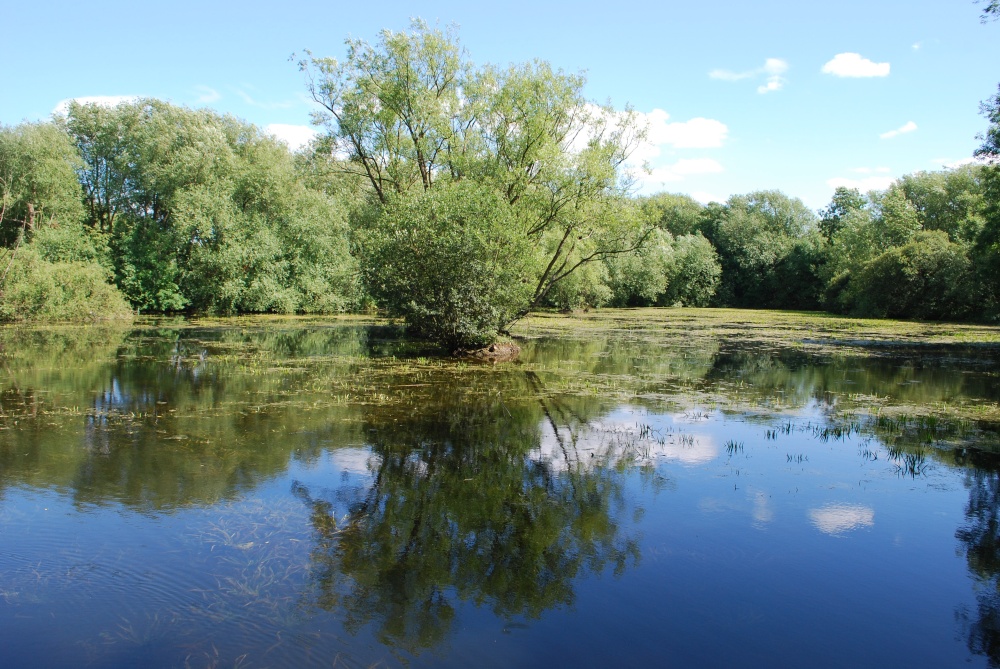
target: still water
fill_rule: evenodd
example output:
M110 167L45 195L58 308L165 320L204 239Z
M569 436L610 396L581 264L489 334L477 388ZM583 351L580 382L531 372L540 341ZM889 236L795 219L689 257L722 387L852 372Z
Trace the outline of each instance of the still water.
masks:
M0 664L4 667L738 666L1000 666L1000 450L994 425L930 417L929 407L996 403L1000 397L1000 356L994 351L930 350L865 353L792 346L753 346L719 337L638 336L620 332L528 339L518 362L493 365L442 359L402 341L392 329L354 322L240 320L229 322L148 321L124 330L93 328L16 329L0 332Z

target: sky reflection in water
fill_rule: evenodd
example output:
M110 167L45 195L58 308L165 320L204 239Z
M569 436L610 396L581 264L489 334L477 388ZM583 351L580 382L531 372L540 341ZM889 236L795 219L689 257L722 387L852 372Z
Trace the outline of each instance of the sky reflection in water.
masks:
M868 417L859 398L893 396L908 401L997 401L997 366L988 356L971 363L954 358L811 358L798 351L745 351L725 342L637 342L610 338L529 342L518 365L476 366L424 357L383 329L354 326L274 327L249 323L238 327L4 332L7 379L0 390L0 639L9 666L260 666L479 665L932 666L1000 664L1000 522L1000 459L976 447L994 439L969 425Z

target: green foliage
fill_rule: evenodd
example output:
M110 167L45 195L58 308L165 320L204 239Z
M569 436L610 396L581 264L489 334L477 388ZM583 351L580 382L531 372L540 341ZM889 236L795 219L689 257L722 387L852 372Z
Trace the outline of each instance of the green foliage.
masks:
M892 248L865 264L851 280L844 296L844 301L854 313L865 316L938 320L943 319L961 319L967 317L973 305L971 265L962 247L950 241L944 231L926 231L917 233L907 244Z
M933 172L919 172L901 177L898 186L917 213L923 230L941 230L947 233L952 242L970 244L975 240L983 225L983 214L984 202L982 181L984 168L979 165L968 165L952 170Z
M674 243L674 261L668 279L666 290L657 302L661 305L707 307L711 303L720 285L722 270L715 249L707 239L700 234L691 234L677 237Z
M401 197L389 203L371 227L359 233L363 278L374 298L392 314L403 317L414 332L454 348L485 345L493 341L502 327L514 319L531 298L534 255L517 213L500 194L486 186L465 181L441 186L414 197Z
M1000 17L1000 0L977 0L977 2L982 2L986 3L982 11L981 20L984 24L991 19L995 20Z
M848 295L842 295L842 291L867 263L889 250L907 243L921 228L918 213L897 184L882 192L872 192L867 194L864 208L855 206L846 210L830 240L827 262L821 271L826 284L826 304L839 309L851 309L857 298L855 289Z
M841 230L850 218L861 215L868 203L868 199L857 190L839 186L835 191L829 206L820 212L820 219L818 226L821 232L827 241L831 241L834 235Z
M47 320L90 321L108 319L129 319L133 314L119 291L109 284L106 270L95 263L71 262L50 262L44 259L29 245L22 248L14 259L0 295L0 321Z
M975 241L974 253L977 272L986 295L987 304L986 308L992 318L1000 317L1000 234L1000 87L996 96L982 104L981 110L990 125L981 137L983 143L976 152L976 156L986 163L982 169L982 181L984 201L983 216L984 220L983 225Z
M107 236L117 283L133 305L144 312L189 310L224 313L251 312L340 311L349 307L354 296L354 264L348 251L346 217L333 198L305 185L286 146L249 124L205 110L190 110L156 100L141 100L112 107L71 104L65 123L85 161L79 172L91 229Z
M79 163L79 158L68 136L56 126L46 123L32 124L26 123L12 128L0 127L0 240L6 247L14 243L21 228L25 229L29 236L39 229L53 225L76 225L83 216L80 187L75 171Z
M589 308L603 306L609 303L612 298L612 291L608 284L609 280L606 263L589 263L582 266L561 281L554 285L546 297L545 304L566 311L585 310Z
M327 149L346 156L355 174L363 175L373 194L372 209L358 219L399 218L393 210L410 211L420 220L429 221L423 194L469 179L493 195L473 201L502 204L501 212L465 212L462 216L490 222L499 215L516 221L521 240L508 239L523 257L513 263L523 274L506 272L491 279L514 282L504 288L494 283L487 294L448 298L449 307L408 310L407 320L416 330L455 346L457 337L469 335L468 345L488 339L485 327L500 328L545 300L554 287L585 265L631 249L642 241L642 220L633 205L622 198L628 184L619 167L640 136L632 112L619 113L587 102L582 93L583 77L569 75L538 62L501 68L469 64L454 32L433 29L417 19L409 32L383 31L377 45L348 39L346 60L310 57L300 64L309 79L309 93L326 110L314 119L327 129ZM425 264L411 267L414 304L443 304L441 296L422 296L416 292L440 284L439 271ZM453 245L461 236L442 242L444 247L490 254L491 244ZM493 261L487 257L466 259L471 264L486 268ZM494 292L505 301L492 307L482 301ZM387 299L383 287L368 283L368 290ZM363 275L371 279L377 276L367 269ZM435 322L422 323L422 313ZM412 199L418 204L408 205L400 199ZM506 302L516 294L520 303ZM447 327L441 319L456 321ZM452 234L448 226L438 232Z
M32 237L31 245L41 258L50 262L81 262L98 264L109 272L113 271L113 265L106 237L80 224L57 225L53 224L38 229Z
M777 191L759 191L746 195L730 197L723 209L707 212L711 217L706 227L719 254L723 271L719 297L723 304L740 306L773 307L779 308L784 306L775 295L774 287L783 280L777 270L802 237L817 227L817 216L799 200L791 198Z
M657 226L669 232L676 237L693 234L702 230L704 206L689 196L683 194L659 193L651 196L640 198L640 205L655 222Z
M609 284L612 294L610 304L614 306L649 306L657 303L666 290L671 276L674 272L674 259L673 238L669 232L656 228L649 236L641 247L634 252L618 255L607 260Z
M771 305L785 309L804 310L815 310L821 305L824 298L824 284L823 275L829 247L819 231L812 231L795 241L774 268L767 281L768 291L771 296Z

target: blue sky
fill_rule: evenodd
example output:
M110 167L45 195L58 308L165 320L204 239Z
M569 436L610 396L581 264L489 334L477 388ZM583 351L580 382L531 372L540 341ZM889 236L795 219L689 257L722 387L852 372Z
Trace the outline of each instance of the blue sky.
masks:
M568 71L586 73L588 98L621 107L628 103L648 119L650 143L640 153L654 171L640 176L642 192L686 192L704 201L765 188L777 188L815 208L824 207L837 184L882 188L895 177L919 170L935 170L969 158L986 123L978 112L979 102L995 94L1000 80L1000 22L980 24L980 7L971 0L797 2L679 2L559 3L513 0L485 5L472 2L191 2L96 2L16 2L4 8L5 37L1 44L0 124L47 118L62 100L82 97L151 96L194 107L204 106L236 115L288 137L301 136L312 107L291 54L308 48L318 55L342 57L347 35L375 42L380 29L405 30L412 16L456 25L473 62L510 63L539 58Z

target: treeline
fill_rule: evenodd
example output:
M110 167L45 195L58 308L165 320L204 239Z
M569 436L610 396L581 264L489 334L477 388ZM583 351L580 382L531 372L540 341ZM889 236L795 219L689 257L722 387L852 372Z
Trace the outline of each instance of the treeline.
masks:
M1000 307L1000 94L982 108L989 122L977 165L905 176L883 191L837 190L828 206L818 213L778 191L759 191L704 206L683 195L630 196L626 158L643 136L634 114L595 105L582 97L583 79L538 62L501 68L469 64L455 36L415 21L410 32L383 32L378 45L350 39L345 61L311 57L301 63L325 133L296 154L283 143L240 119L148 99L108 106L74 104L50 122L0 128L0 320L112 318L137 313L331 313L376 307L404 319L412 331L455 349L489 343L532 308L671 305L824 310L863 316L997 321Z
M133 312L287 313L344 311L358 305L356 268L349 250L348 209L343 200L310 184L309 171L284 144L242 120L208 111L187 109L156 100L141 100L112 107L71 104L66 115L49 122L0 129L0 186L3 198L0 229L4 250L0 315L3 319L112 317Z
M320 141L297 154L255 127L230 116L178 107L154 99L108 107L72 104L64 119L0 129L3 206L0 228L5 255L0 314L4 319L112 317L131 312L276 313L349 311L372 305L350 245L363 225L371 190ZM610 306L725 306L832 311L856 315L900 318L995 320L998 316L996 226L986 224L997 203L987 187L989 166L969 165L954 170L909 174L885 190L866 193L839 187L829 205L818 213L778 191L755 192L704 206L684 195L660 194L624 202L643 223L638 247L585 265L553 284L541 304L564 309ZM397 281L392 290L408 289Z
M595 287L582 284L560 296L563 306L597 306L702 305L828 311L859 316L945 320L996 320L998 315L996 226L987 223L997 203L988 196L989 167L975 164L938 172L920 172L902 177L885 190L862 193L854 189L838 188L828 206L817 213L778 191L763 191L731 197L726 203L703 206L685 195L661 194L639 199L638 204L656 224L651 241L635 253L605 263Z

